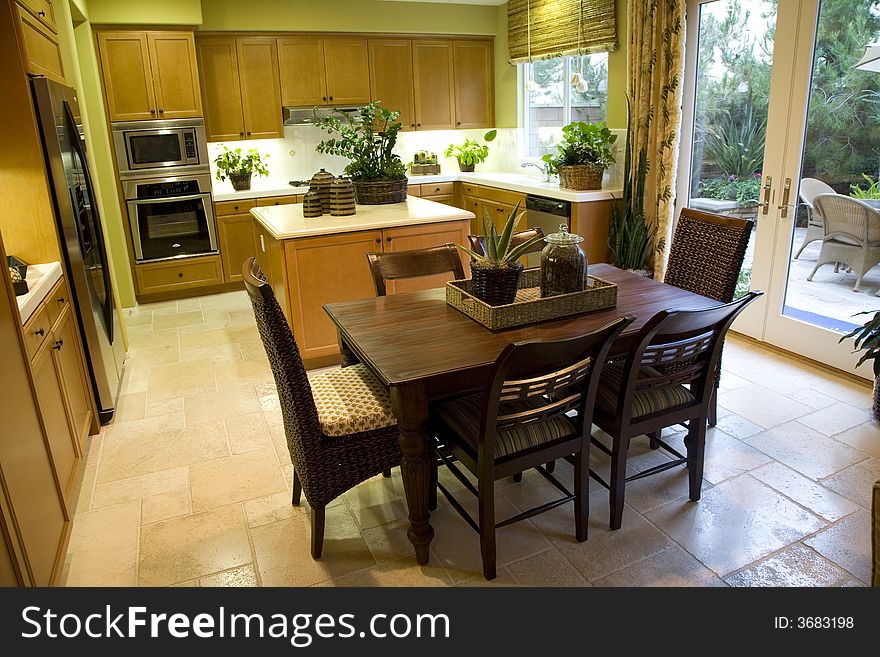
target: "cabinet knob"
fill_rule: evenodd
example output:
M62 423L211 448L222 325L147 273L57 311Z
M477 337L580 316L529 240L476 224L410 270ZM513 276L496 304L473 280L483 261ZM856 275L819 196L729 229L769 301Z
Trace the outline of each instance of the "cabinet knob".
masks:
M331 101L333 101L333 96L330 96L329 99Z
M326 101L325 102L327 101L327 97L326 96L322 96L322 101Z
M235 205L234 208L234 210L239 210L239 206L237 205Z
M462 123L461 121L458 121L457 124L458 125L460 126Z
M245 133L244 132L240 132L239 135L239 136L243 136L241 137L245 136Z
M62 297L60 298L58 298L57 301L59 304L63 304L66 302L66 298Z
M252 134L249 130L248 132L247 130L246 135L250 136Z
M382 241L381 238L376 238L375 240L376 244L381 244Z
M164 109L160 108L159 111L160 114L164 113Z
M181 278L185 275L181 272L179 272L178 275L179 278Z
M150 111L151 115L155 115L156 114L156 110L154 109L150 109Z
M417 127L421 127L421 123L417 123L416 125Z
M40 17L45 17L45 11L43 10L41 10L37 12L37 15Z
M413 123L412 122L411 127L415 128L413 127L416 127L416 125L417 124Z
M35 330L34 333L37 336L41 336L41 337L45 335L45 332L43 328L39 328Z
M63 345L63 340L57 340L53 346L52 348L57 351L60 351Z
M386 237L386 243L391 243L393 238L390 236Z

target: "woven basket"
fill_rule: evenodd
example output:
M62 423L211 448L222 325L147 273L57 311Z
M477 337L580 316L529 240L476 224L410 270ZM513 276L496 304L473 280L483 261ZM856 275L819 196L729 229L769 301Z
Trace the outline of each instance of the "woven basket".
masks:
M463 164L459 161L458 165L461 172L474 172L475 170L475 164Z
M523 269L522 263L517 262L505 267L482 267L472 264L472 292L474 296L491 306L498 306L512 303L516 296L520 276Z
M597 190L601 189L603 175L604 169L594 167L587 165L566 165L558 167L559 183L561 188L580 190Z
M358 204L369 205L387 204L404 202L406 200L408 180L406 178L398 180L376 181L353 181L356 199Z
M446 303L492 331L541 322L616 306L618 286L614 283L588 275L589 285L584 291L541 298L540 293L540 268L524 269L521 275L515 301L508 305L492 306L476 297L474 293L472 280L461 280L451 281L446 284Z
M251 183L252 173L230 173L229 176L230 180L235 191L243 191L251 189Z

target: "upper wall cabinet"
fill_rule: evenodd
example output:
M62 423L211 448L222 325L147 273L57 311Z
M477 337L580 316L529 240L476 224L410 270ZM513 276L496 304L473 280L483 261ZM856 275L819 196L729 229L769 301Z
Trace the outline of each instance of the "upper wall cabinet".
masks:
M107 31L97 33L97 38L108 111L111 121L122 121L200 117L202 113L193 34L181 31Z
M456 127L464 129L489 127L494 125L494 61L493 44L489 41L461 41L453 42L454 55L455 105Z
M416 128L413 79L412 42L408 39L369 39L369 50L371 95L373 100L380 101L383 108L400 111L400 120L404 130Z
M20 33L20 44L24 61L28 72L49 77L58 81L64 82L61 54L55 19L53 4L47 0L26 0L17 7L13 5L18 14Z
M412 45L413 60L412 61L414 86L416 128L426 130L449 129L455 128L454 75L454 63L453 42L445 40L413 40Z
M344 37L318 38L306 36L278 38L278 53L281 78L282 106L338 105L358 105L370 102L370 72L367 39L362 37Z
M263 138L279 138L283 136L278 57L276 39L260 37L226 37L210 36L197 39L198 60L204 95L207 137L209 141L226 141Z

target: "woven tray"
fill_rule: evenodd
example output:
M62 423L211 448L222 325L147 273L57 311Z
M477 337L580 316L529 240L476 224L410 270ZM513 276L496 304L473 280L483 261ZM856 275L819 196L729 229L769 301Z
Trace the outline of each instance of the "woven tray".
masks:
M543 298L540 297L540 268L522 270L516 300L511 305L491 306L471 295L472 283L471 279L451 281L446 284L446 303L491 330L497 330L540 322L612 307L616 306L618 286L614 283L589 275L592 284L585 291Z

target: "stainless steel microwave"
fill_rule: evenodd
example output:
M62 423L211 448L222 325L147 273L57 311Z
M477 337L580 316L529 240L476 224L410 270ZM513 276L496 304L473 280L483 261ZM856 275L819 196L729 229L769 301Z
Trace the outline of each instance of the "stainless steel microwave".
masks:
M121 179L203 173L209 172L205 127L203 119L180 119L170 120L118 122L111 125L118 168Z

